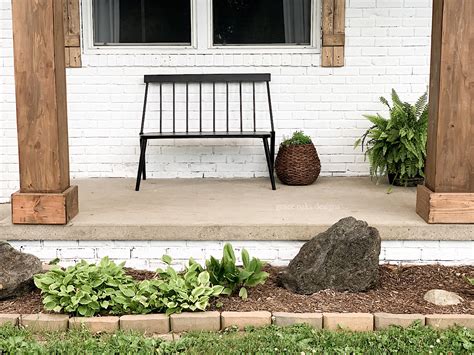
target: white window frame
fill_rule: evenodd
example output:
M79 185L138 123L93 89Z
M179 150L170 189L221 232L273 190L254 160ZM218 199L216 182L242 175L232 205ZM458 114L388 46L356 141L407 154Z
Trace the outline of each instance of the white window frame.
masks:
M321 41L321 0L311 0L311 40L309 45L288 45L274 44L252 45L223 45L214 46L213 39L212 0L190 0L191 4L191 45L170 45L166 44L130 45L125 44L115 45L94 45L92 0L82 0L81 10L82 24L82 41L84 54L130 54L134 55L141 54L213 54L219 53L226 54L269 54L273 53L286 54L299 54L308 53L315 54L320 53Z
M163 51L183 52L184 50L188 50L196 49L197 38L196 23L196 0L189 0L191 4L190 11L191 9L191 44L176 45L163 44L138 44L130 45L126 44L108 45L95 45L94 41L93 14L93 9L92 0L82 0L82 32L85 54L137 54L141 53L145 54L158 53L163 53Z

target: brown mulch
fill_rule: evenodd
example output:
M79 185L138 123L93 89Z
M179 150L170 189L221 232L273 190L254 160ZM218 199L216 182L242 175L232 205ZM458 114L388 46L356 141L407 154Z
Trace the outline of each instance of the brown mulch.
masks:
M125 268L126 273L134 278L135 280L140 281L148 279L152 279L155 275L155 272L151 271L143 270L138 270L129 268Z
M245 301L236 296L228 297L223 297L213 300L210 309L224 311L247 311L262 310L288 312L357 312L420 313L424 314L433 313L465 313L474 314L474 288L467 283L466 277L474 278L474 266L446 266L434 265L412 266L403 266L381 265L380 270L380 278L379 285L373 290L359 293L339 292L328 290L324 290L311 295L301 295L295 294L279 286L277 282L277 275L283 268L267 267L266 271L270 273L269 280L265 283L249 290L249 297ZM36 313L44 311L42 306L40 292L36 290L18 298L0 301L0 313ZM437 288L458 293L465 300L461 305L441 307L433 305L423 300L423 296L426 291ZM127 273L138 280L149 279L154 276L154 272L138 270L127 269Z
M284 268L269 267L270 276L267 282L250 290L248 299L244 301L236 296L214 300L211 308L215 310L236 311L249 311L264 310L276 312L364 312L373 313L377 312L398 313L420 313L424 314L435 313L465 313L474 314L474 288L467 283L466 277L474 277L474 266L468 266L452 267L436 265L409 266L381 265L379 285L374 289L367 292L352 293L329 290L323 290L311 295L301 295L295 294L279 286L277 280L277 274ZM458 293L466 301L459 305L439 307L423 300L424 294L431 289L442 289ZM223 303L222 307L215 307L219 303Z

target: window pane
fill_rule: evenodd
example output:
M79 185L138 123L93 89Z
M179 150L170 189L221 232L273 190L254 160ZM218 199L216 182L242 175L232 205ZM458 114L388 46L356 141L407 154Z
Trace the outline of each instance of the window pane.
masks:
M215 45L288 44L310 44L311 20L311 0L213 0L213 36Z
M191 44L191 17L190 0L94 0L93 14L94 18L94 38L96 44L142 43Z

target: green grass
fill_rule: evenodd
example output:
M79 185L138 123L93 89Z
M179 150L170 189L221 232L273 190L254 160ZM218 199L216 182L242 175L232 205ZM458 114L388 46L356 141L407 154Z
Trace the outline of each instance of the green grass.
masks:
M186 335L174 342L166 342L159 339L148 338L137 334L118 332L113 335L92 335L85 331L72 331L65 333L54 333L43 336L36 336L23 329L8 327L0 327L0 354L170 354L182 353L191 354L273 354L277 353L298 354L442 354L474 354L474 331L463 328L457 328L441 331L415 324L407 329L394 328L384 331L361 333L317 331L303 324L285 328L273 326L260 329L248 329L244 332L228 331L221 333L194 333Z

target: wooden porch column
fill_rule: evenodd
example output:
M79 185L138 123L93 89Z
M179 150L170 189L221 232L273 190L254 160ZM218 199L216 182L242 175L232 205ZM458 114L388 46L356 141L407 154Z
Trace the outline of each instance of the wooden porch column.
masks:
M426 177L425 186L418 186L416 211L427 223L474 223L474 0L433 0L432 46L431 51L430 93L427 159L425 171Z
M78 193L77 186L70 186L68 139L63 17L63 0L12 0L14 56L16 96L16 103L20 180L20 191L12 194L12 222L24 224L65 224L78 213Z

